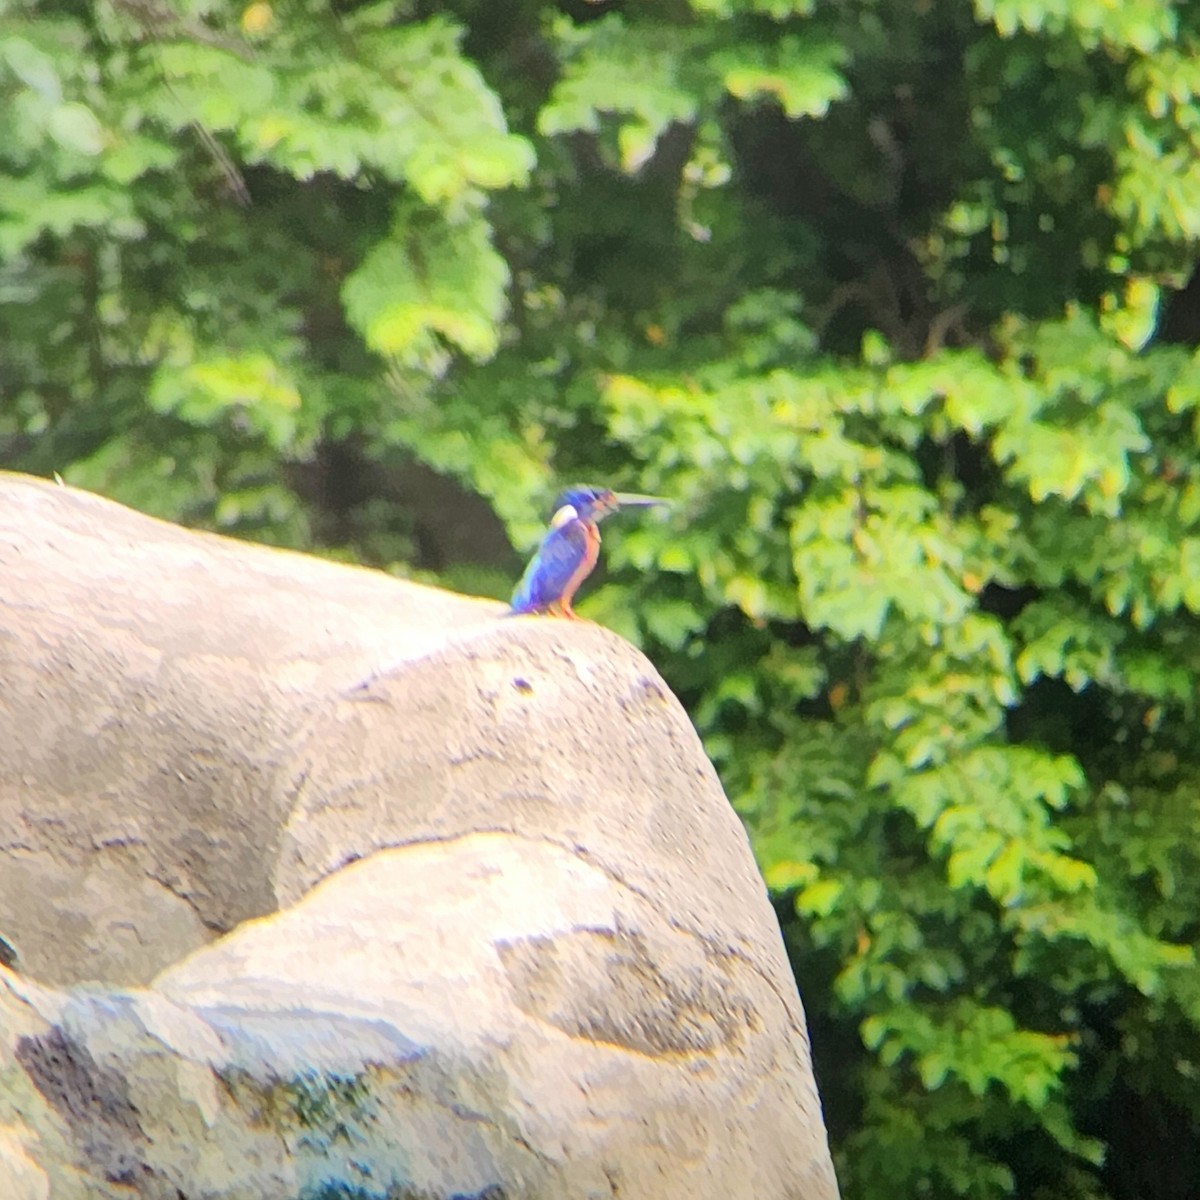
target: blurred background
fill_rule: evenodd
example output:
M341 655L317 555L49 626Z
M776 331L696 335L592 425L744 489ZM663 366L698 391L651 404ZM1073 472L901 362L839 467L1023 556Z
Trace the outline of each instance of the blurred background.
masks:
M749 832L776 904L806 1004L826 1116L846 1200L959 1197L1190 1200L1200 1194L1200 743L1195 680L1200 660L1200 275L1200 4L1150 0L631 0L621 2L262 0L0 0L0 466L65 480L174 521L506 597L562 483L582 481L673 497L670 516L612 518L605 567L586 589L579 609L642 645L687 706Z

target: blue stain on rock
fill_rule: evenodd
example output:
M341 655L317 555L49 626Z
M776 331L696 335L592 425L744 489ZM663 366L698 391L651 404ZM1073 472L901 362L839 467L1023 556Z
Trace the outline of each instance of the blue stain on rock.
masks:
M466 1193L458 1192L448 1195L439 1195L424 1189L394 1188L383 1191L368 1189L335 1180L330 1180L312 1187L306 1188L300 1193L299 1200L506 1200L508 1194L500 1184L490 1185L477 1192Z
M285 1152L290 1200L505 1200L507 1191L499 1182L514 1151L506 1118L494 1115L478 1078L435 1046L419 1044L383 1017L276 1004L193 1007L140 994L81 988L72 991L59 1008L52 1032L40 1041L26 1038L25 1067L49 1103L62 1111L79 1143L81 1158L111 1180L132 1180L145 1170L173 1180L176 1155L187 1161L191 1147L171 1144L174 1131L152 1108L139 1111L138 1088L144 1079L156 1087L164 1050L220 1079L219 1104L202 1118L214 1138L228 1127L247 1140L247 1163L256 1162L255 1140L263 1142L262 1161L269 1163ZM200 1119L194 1107L199 1083L183 1096L183 1110ZM209 1136L194 1127L181 1137Z
M346 1183L341 1181L328 1180L316 1185L311 1185L300 1192L299 1200L392 1200L389 1191L380 1191Z
M407 1037L385 1020L303 1009L269 1010L231 1007L196 1008L195 1013L217 1033L229 1056L225 1066L240 1069L258 1080L279 1079L314 1073L335 1076L357 1075L370 1066L391 1066L414 1060L422 1055L424 1048Z

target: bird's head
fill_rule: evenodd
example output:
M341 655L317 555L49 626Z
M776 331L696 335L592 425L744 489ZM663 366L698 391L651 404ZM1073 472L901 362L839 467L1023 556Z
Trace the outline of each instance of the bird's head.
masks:
M552 525L556 526L574 518L598 522L610 513L622 507L646 507L667 504L664 500L655 497L626 493L619 493L607 488L584 485L575 485L564 490L555 501Z

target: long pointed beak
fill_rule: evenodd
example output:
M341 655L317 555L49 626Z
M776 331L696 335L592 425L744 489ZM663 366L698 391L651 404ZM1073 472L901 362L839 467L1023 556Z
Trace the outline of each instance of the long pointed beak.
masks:
M640 494L624 493L615 493L615 498L619 507L642 507L669 506L670 502L662 498Z

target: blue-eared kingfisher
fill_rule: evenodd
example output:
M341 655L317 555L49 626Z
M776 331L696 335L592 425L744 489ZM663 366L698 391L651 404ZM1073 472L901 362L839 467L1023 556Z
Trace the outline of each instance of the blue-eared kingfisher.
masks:
M578 485L566 489L556 500L550 527L529 563L513 595L510 611L517 614L542 612L574 619L572 601L577 590L596 565L601 539L598 525L604 517L622 507L645 507L665 505L666 501L655 497L615 492L606 488Z

